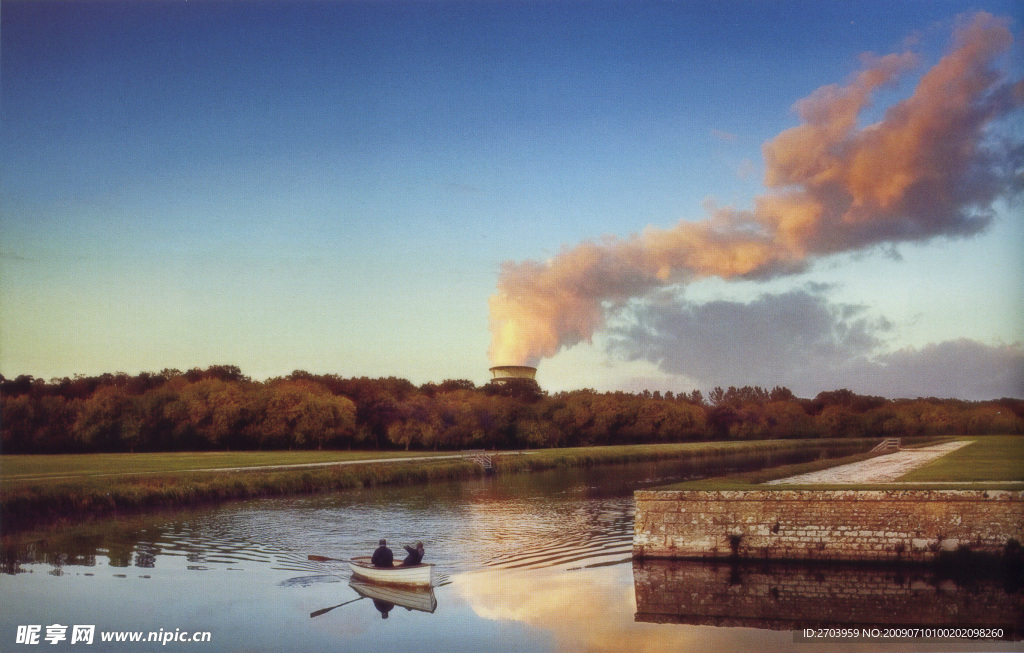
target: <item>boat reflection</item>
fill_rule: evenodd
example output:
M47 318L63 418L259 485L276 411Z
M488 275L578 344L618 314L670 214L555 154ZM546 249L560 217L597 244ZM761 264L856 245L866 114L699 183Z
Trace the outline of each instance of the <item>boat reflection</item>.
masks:
M973 627L1002 629L1004 639L1020 640L1024 634L1024 596L1019 587L1008 586L1006 577L996 574L958 575L956 579L927 568L911 568L829 565L741 563L712 563L692 561L637 560L633 567L638 622L667 623L786 630L820 627Z
M437 601L432 588L428 587L402 587L368 583L354 578L348 585L359 595L355 598L350 599L339 604L314 611L309 615L312 619L344 606L367 598L371 600L383 619L388 618L390 612L397 606L403 607L410 611L414 610L433 614L437 607Z
M398 605L410 611L414 610L433 614L437 607L437 601L433 589L429 587L402 587L368 583L353 579L348 585L362 597L371 599L383 618L387 618L389 611Z

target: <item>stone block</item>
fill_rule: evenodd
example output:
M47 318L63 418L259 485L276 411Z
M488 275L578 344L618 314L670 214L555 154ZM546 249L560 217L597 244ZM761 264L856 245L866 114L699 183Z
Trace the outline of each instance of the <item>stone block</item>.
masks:
M898 549L904 559L921 559L936 555L939 550L954 550L962 544L999 551L1009 538L1024 542L1024 493L1004 491L922 491L918 490L813 492L787 491L668 492L648 491L636 492L637 504L633 543L647 555L732 556L727 534L734 529L746 539L740 550L741 555L768 557L830 557L840 559L879 559L895 556ZM707 537L708 529L724 533L719 537ZM650 535L663 536L662 544L656 544L657 538L645 539Z

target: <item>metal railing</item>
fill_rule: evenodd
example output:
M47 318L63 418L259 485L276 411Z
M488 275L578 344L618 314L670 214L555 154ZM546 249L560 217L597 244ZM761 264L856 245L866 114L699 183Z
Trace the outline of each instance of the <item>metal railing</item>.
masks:
M879 453L900 451L901 447L901 438L886 438L881 443L871 450L871 453Z
M468 450L462 452L463 456L478 464L486 471L490 471L494 469L493 454L487 452L483 450Z

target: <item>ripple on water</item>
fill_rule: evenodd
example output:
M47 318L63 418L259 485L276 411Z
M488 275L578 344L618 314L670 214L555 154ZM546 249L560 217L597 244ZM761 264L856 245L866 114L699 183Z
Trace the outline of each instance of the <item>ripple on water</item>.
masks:
M403 558L402 544L422 540L427 550L426 561L436 564L435 576L442 584L456 574L483 569L581 568L614 564L631 559L633 506L631 491L611 492L605 480L562 472L427 486L378 488L304 497L253 500L154 517L107 537L93 553L104 551L124 562L134 554L137 566L160 566L160 557L177 556L194 569L239 569L249 571L261 567L294 572L294 578L348 577L350 571L341 563L326 564L308 560L310 554L342 559L371 553L380 538L388 538L397 559ZM622 485L622 470L616 470L615 483ZM60 552L46 552L51 560Z

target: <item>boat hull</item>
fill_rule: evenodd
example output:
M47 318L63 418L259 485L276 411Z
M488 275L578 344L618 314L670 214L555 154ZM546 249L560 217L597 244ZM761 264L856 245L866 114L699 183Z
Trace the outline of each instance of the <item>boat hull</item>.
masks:
M400 586L419 587L429 587L433 585L432 578L433 564L421 564L407 567L399 566L387 568L376 567L372 565L370 557L357 557L350 560L349 565L353 575L363 580L375 583Z

